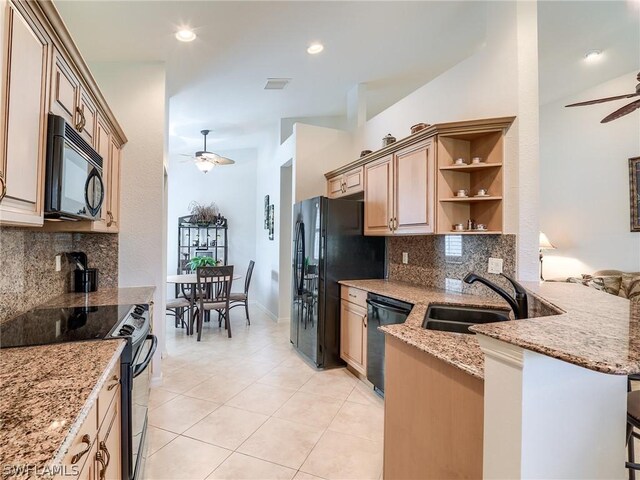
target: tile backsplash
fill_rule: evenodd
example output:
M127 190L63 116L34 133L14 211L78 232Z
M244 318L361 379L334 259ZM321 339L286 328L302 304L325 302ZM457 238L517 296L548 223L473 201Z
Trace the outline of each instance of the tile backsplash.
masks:
M62 261L62 271L55 272L55 254L81 250L87 254L89 267L99 269L99 289L117 287L118 267L118 235L108 234L50 233L35 229L4 227L0 229L0 322L12 317L61 294L69 292L73 285L72 271L76 268L63 256Z
M488 260L490 257L503 259L503 272L507 275L514 277L516 264L516 236L512 234L508 235L451 235L441 235L392 237L388 238L388 279L408 282L428 287L445 288L455 291L486 295L491 291L482 285L466 285L462 280L467 273L474 272L506 288L509 283L498 275L487 273ZM402 252L408 253L408 264L402 264Z

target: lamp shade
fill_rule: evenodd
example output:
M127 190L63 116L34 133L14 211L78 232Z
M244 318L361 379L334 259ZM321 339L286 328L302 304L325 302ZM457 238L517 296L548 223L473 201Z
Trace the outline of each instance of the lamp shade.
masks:
M540 250L544 250L555 249L556 247L552 244L551 243L547 237L544 232L539 232L539 246Z
M206 174L209 171L214 168L215 164L207 159L200 159L195 162L195 163L198 169L204 173Z

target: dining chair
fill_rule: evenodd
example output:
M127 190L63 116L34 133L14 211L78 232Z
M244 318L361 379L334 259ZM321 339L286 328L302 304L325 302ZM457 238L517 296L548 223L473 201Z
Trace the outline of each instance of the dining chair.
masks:
M214 310L218 312L220 319L224 318L226 328L228 332L228 338L232 337L229 310L230 295L233 278L233 266L223 266L219 267L199 267L197 270L197 286L199 309L197 316L198 341L201 340L203 321L205 313Z
M189 333L189 319L185 320L185 315L189 312L190 306L189 300L183 297L178 297L178 298L167 300L166 309L169 315L173 315L175 318L175 329L186 325L187 331L187 336Z
M255 263L253 260L250 260L245 279L244 292L230 294L230 305L229 309L239 306L243 306L244 304L246 314L247 324L249 325L251 324L249 315L248 304L248 296L250 284Z

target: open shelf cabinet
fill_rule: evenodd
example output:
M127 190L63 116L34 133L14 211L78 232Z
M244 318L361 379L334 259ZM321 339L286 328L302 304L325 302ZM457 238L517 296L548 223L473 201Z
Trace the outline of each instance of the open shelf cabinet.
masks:
M444 134L438 136L437 169L437 233L498 234L503 232L503 187L504 133L501 129ZM470 218L477 224L486 224L487 231L453 231L453 225L461 223L465 226ZM489 196L485 197L475 197L479 189L485 189ZM470 164L472 157L482 157L482 164ZM468 197L456 197L456 191L466 190ZM454 161L462 157L468 165L455 165Z
M218 261L223 265L227 265L228 247L228 234L227 221L224 217L219 216L216 222L205 224L191 223L191 216L185 216L178 219L178 262L177 273L182 274L191 273L191 269L187 265L191 258L198 256L207 256L213 258Z

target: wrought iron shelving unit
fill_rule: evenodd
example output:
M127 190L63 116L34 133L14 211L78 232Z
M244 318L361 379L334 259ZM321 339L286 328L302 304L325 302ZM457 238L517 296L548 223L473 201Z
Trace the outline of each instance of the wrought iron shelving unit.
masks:
M226 218L219 214L215 222L205 224L193 223L191 215L178 218L178 261L177 274L192 273L187 264L190 259L196 256L209 256L222 263L222 265L227 265L228 251L228 223Z

